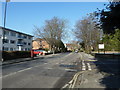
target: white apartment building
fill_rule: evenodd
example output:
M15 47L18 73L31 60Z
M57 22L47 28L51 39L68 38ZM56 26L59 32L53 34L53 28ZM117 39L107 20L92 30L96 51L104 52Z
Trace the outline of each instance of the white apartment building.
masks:
M0 27L0 50L7 51L28 51L32 49L32 44L33 36L31 35L20 32L6 28Z

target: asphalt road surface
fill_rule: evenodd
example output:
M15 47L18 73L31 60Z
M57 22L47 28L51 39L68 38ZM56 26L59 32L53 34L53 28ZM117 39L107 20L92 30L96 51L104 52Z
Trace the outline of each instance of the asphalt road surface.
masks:
M62 54L54 55L52 56L47 58L39 59L32 61L28 61L14 64L6 65L2 67L2 88L60 88L72 78L75 73L81 70L80 63L81 62L80 57L80 53L60 53Z

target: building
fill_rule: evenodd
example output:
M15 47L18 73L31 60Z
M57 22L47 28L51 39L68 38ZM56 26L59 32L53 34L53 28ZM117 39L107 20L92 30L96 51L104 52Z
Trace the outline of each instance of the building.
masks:
M32 45L33 49L50 49L50 45L46 42L46 40L38 38L34 40L33 41Z
M72 44L64 44L67 49L67 51L72 51L73 49L73 48Z
M80 45L75 43L76 44L70 43L66 43L68 44L64 44L67 49L67 51L74 51L80 49Z
M33 36L31 35L16 31L11 29L0 27L0 46L1 44L0 48L4 51L28 51L32 49L32 42Z

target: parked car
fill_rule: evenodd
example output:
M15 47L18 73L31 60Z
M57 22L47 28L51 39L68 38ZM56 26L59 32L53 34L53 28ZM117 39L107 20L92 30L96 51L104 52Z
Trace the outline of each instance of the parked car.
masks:
M44 53L42 52L41 51L36 49L37 50L33 50L33 54L40 55L42 55Z
M75 53L78 53L78 50L76 50Z
M43 50L39 50L35 49L37 50L33 50L33 54L40 55L45 55L46 52L47 54L47 52Z
M48 53L44 50L38 50L44 54Z

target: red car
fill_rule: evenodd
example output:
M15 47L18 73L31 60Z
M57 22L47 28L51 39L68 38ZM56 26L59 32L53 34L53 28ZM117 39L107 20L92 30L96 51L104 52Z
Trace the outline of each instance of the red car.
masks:
M40 50L33 50L33 54L42 55L44 53Z

